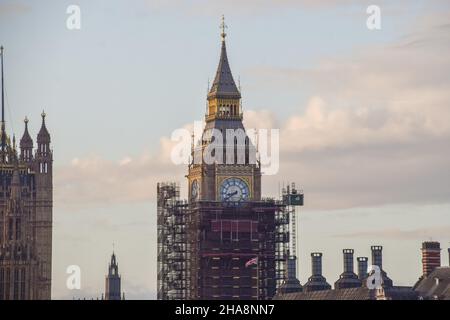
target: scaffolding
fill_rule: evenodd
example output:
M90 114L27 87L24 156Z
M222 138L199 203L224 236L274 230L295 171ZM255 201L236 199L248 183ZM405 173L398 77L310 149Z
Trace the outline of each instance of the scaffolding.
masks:
M278 289L282 284L285 280L286 276L286 262L289 255L289 211L286 205L283 201L277 201L277 209L275 212L275 268L276 288Z
M276 293L277 284L283 280L287 250L286 242L288 238L286 225L289 221L284 214L284 202L268 199L261 201L250 201L241 203L237 205L228 205L220 201L199 201L191 204L190 215L188 226L188 240L192 247L191 271L191 294L190 299L219 299L223 300L242 299L249 299L264 300L271 299ZM253 265L246 264L253 259L258 261Z
M175 183L157 183L157 233L158 239L157 256L158 266L157 283L158 289L157 298L160 300L182 300L187 299L189 284L189 250L186 238L186 222L188 203L179 199L179 186Z
M297 207L304 205L304 197L303 192L297 190L294 183L290 185L288 185L282 189L282 199L285 206L285 213L286 217L289 221L286 227L288 235L287 247L286 264L287 269L285 271L284 278L277 286L277 290L282 287L281 291L288 292L296 292L302 289L297 277L298 264L297 255L298 255L297 248Z
M245 202L234 206L218 201L197 201L188 203L179 199L179 186L174 183L158 183L157 190L158 268L158 299L167 300L206 299L255 299L260 300L271 299L287 279L289 260L296 254L292 251L296 241L292 234L295 229L295 206L288 195L293 194L292 189L285 191L281 200L269 199ZM249 267L245 264L253 258L257 258L257 264Z

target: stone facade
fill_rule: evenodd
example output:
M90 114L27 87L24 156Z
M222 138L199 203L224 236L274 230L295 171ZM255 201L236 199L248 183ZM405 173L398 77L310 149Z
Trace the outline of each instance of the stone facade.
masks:
M28 131L28 120L25 118L25 130L20 143L20 153L16 150L15 137L11 142L5 131L5 125L2 121L0 160L0 300L47 300L51 298L52 246L52 208L53 204L52 191L52 162L53 154L50 148L50 137L45 124L45 113L43 113L41 127L37 139L37 150L33 150L33 142Z

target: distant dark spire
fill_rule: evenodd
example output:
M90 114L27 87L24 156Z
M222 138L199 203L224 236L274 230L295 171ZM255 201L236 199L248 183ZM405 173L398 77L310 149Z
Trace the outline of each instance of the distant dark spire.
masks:
M111 261L110 265L113 267L117 266L116 257L114 251L111 257Z
M43 111L41 115L42 117L42 124L40 130L38 134L37 139L38 144L45 143L50 143L50 135L46 127L45 122L46 113Z
M6 134L5 130L4 109L4 83L3 62L3 53L4 47L2 46L0 47L1 65L1 102L2 106L1 113L1 133L0 131L1 137L1 142L2 161L5 162L6 158L5 159L6 153L5 155L6 147Z
M222 42L220 59L215 78L211 88L208 94L208 99L221 98L234 98L239 99L241 96L233 78L229 64L227 56L226 45L225 41L226 35L225 31L226 27L223 16L222 19L221 31Z
M115 253L113 252L109 266L108 270L108 274L106 278L105 295L105 300L121 300L121 278L118 271L118 264L116 258Z

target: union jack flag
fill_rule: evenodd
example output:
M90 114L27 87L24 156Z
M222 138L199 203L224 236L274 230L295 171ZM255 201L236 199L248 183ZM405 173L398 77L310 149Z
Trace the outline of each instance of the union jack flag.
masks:
M245 263L245 267L248 267L252 265L256 265L258 262L258 258L256 257L251 259Z

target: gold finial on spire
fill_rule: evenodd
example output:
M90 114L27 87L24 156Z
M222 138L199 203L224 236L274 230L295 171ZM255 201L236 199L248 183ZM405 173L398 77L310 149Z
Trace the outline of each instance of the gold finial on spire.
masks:
M41 114L42 118L45 118L46 116L46 114L44 110L43 110Z
M225 41L225 38L227 34L226 34L225 30L228 28L226 24L225 23L225 18L223 14L222 16L222 21L220 27L222 31L221 35L222 41Z
M24 121L25 124L28 124L29 120L27 116L25 116Z

